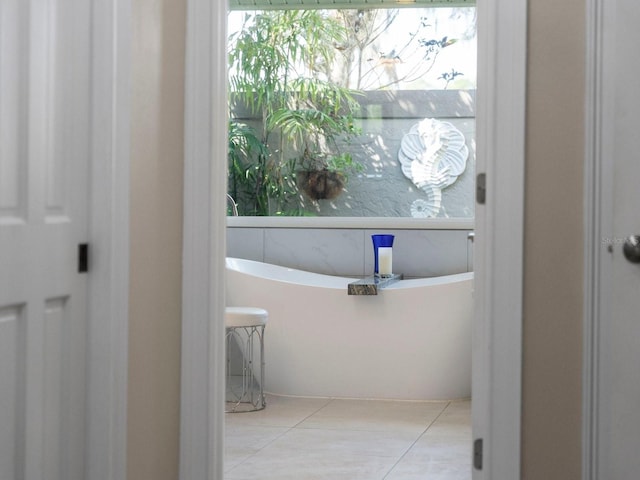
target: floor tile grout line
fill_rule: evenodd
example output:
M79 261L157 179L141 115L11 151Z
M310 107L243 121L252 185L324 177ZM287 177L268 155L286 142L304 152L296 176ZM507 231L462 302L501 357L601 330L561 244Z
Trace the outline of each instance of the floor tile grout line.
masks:
M265 448L291 431L295 429L298 425L317 413L331 403L335 399L332 397L327 397L328 401L293 426L281 427L287 429L285 430L275 437L269 441L264 445L253 453L248 456L241 461L227 472L225 474L233 472L237 468L255 456L259 453Z
M417 437L415 441L409 446L382 478L381 480L385 480L393 471L396 467L402 460L411 450L416 444L441 416L451 403L452 402L447 402L443 409L437 415L426 427Z
M327 397L328 401L323 405L308 415L293 426L292 429L295 429L304 422L325 408L335 400L335 398L333 397Z
M291 431L294 427L280 427L282 428L286 428L286 430L282 432L278 435L269 441L264 445L248 456L240 461L240 462L229 470L224 472L224 478L229 473L230 473L237 468L255 456L259 453L265 448L283 436ZM254 427L259 425L253 425Z

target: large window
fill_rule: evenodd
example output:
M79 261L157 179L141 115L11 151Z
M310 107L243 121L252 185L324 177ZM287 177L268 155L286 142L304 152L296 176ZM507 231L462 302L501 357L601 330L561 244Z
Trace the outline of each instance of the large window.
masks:
M474 204L476 45L475 7L381 9L236 11L229 14L229 68L230 102L229 153L229 194L235 199L240 215L286 215L359 217L473 218Z

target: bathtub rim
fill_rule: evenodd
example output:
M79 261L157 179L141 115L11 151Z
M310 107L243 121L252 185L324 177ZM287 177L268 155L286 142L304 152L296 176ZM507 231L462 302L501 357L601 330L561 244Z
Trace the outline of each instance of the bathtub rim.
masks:
M346 289L348 284L358 280L363 277L352 277L338 276L308 271L260 261L235 257L225 257L225 268L241 274L283 283L325 288L342 288ZM475 272L464 272L433 277L426 277L402 279L384 287L385 290L396 290L434 286L466 281L473 280ZM243 266L255 267L253 269L239 268Z

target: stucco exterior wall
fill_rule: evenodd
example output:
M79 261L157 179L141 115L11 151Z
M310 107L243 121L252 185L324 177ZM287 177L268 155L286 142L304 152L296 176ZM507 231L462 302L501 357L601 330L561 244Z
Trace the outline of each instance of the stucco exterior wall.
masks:
M337 139L336 145L340 152L351 154L353 159L362 166L362 171L347 173L344 189L337 197L330 199L312 200L300 190L284 207L285 211L303 210L307 215L333 217L415 217L422 214L417 207L428 206L428 217L472 219L474 215L475 151L475 90L390 90L361 92L356 98L360 110L354 114L355 124L360 133L347 141ZM399 154L403 138L412 127L425 119L432 119L450 124L462 134L468 152L465 169L457 178L453 184L437 191L438 198L434 198L434 192L428 189L423 190L403 174ZM261 120L246 108L236 105L231 114L239 121L248 124L258 132L263 130ZM242 195L243 188L236 189L230 180L230 192L239 204L242 214L245 201L252 196ZM269 137L269 144L274 158L278 158L275 151L280 144L280 136L274 131ZM287 148L285 143L283 162L300 156L300 152L294 148ZM274 201L272 207L272 215L280 211L281 206Z

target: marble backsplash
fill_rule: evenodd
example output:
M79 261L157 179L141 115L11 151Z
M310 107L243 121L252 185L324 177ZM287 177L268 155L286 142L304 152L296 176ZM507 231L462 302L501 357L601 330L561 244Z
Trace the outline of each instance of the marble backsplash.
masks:
M243 258L320 273L358 278L373 275L373 250L371 234L388 233L395 235L393 254L393 271L407 278L418 277L431 277L465 272L473 270L473 243L467 239L469 230L426 230L404 229L394 230L311 228L260 228L228 227L227 232L227 256Z

